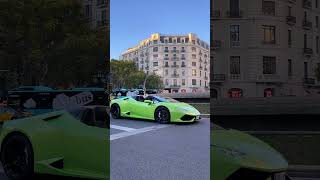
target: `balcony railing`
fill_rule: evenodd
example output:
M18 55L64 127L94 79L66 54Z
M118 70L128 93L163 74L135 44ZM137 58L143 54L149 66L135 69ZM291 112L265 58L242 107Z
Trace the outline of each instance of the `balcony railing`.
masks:
M296 24L296 17L290 15L286 17L286 20L288 25L292 25Z
M203 70L203 67L201 66L198 68L201 70Z
M171 50L171 53L179 53L179 50Z
M169 58L167 57L165 57L164 60L169 60Z
M205 76L204 79L207 80L208 80L208 76Z
M213 49L217 49L221 48L222 44L222 41L220 40L213 40L213 41L212 45Z
M170 67L177 68L180 66L178 65L173 65Z
M175 78L178 78L179 76L179 74L172 74L171 76Z
M227 11L227 16L230 18L242 18L243 16L243 11L239 10L235 10L231 11Z
M288 0L289 3L294 3L295 5L296 1L297 0Z
M229 79L236 80L237 80L241 79L241 75L239 74L230 74L229 77Z
M215 82L222 82L226 80L226 75L224 74L213 74L212 77L213 75L212 79L213 77L212 81Z
M208 60L207 62L205 59L204 64L208 64Z
M311 9L312 7L312 1L310 0L303 0L303 8Z
M169 50L164 50L165 53L169 53Z
M186 65L184 64L182 64L181 67L186 67Z
M181 60L186 60L186 58L185 57L181 57Z
M277 74L259 74L261 75L257 75L257 82L270 83L277 83L281 82L281 79L279 75Z
M187 51L185 50L181 50L182 53L185 53Z
M179 58L177 57L172 57L171 60L175 61L179 61Z
M307 85L315 85L316 81L316 79L312 78L304 78L303 81L304 84Z
M169 86L172 88L180 88L182 86L175 84Z
M169 65L165 65L162 67L167 67L165 68L169 67Z
M309 56L313 55L313 49L311 48L304 48L303 50L303 54Z
M312 29L312 22L307 20L303 20L303 23L302 24L304 29L308 30Z
M205 68L204 67L204 71L207 71L209 69Z

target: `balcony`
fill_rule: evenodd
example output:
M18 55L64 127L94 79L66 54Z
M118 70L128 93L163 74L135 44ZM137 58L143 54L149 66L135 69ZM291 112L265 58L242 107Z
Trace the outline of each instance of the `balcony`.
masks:
M206 60L205 59L204 64L208 64L208 61Z
M224 74L213 74L212 77L213 75L212 80L214 82L224 82L226 79L226 75Z
M183 49L182 48L181 53L185 53L187 51Z
M208 76L205 76L204 79L207 80L208 80Z
M186 60L186 58L185 57L181 57L181 60Z
M174 68L178 68L180 66L178 65L173 65L170 67Z
M177 57L172 57L171 60L175 61L179 61L179 58Z
M293 25L297 24L296 23L296 17L290 15L286 17L287 24L292 26Z
M162 67L168 68L169 66L170 65L165 65Z
M221 11L219 10L213 10L212 17L213 15L213 19L220 18L221 16Z
M316 83L316 79L314 78L304 78L303 80L303 84L306 85L315 85Z
M296 0L288 0L289 3L291 3L295 4L296 2Z
M169 58L167 57L165 57L164 60L169 60Z
M243 11L239 10L235 10L231 11L227 11L227 17L232 18L242 18L243 16Z
M171 50L171 53L179 53L179 50Z
M182 86L175 84L171 85L170 84L170 88L180 88Z
M311 48L304 48L303 50L303 54L306 56L312 56L313 54L313 49Z
M205 66L204 71L208 71L208 70Z
M230 74L229 77L229 79L233 80L237 80L241 79L241 74Z
M303 5L302 3L303 8L310 9L312 8L312 1L310 0L303 0Z
M169 50L164 50L165 53L169 53Z
M212 47L214 49L218 49L222 47L222 41L220 40L213 40Z
M203 67L201 66L198 68L201 70L203 70Z
M257 75L256 82L259 83L280 83L283 81L279 78L281 77L277 74L259 74L261 75Z
M305 30L309 30L312 29L312 22L309 21L305 19L302 24L302 25Z
M262 43L266 45L271 45L276 44L276 41L274 40L263 40Z
M183 68L187 66L184 64L182 64L181 67L183 67Z
M179 74L172 74L171 76L174 78L178 78L179 76Z
M149 70L149 67L145 67L145 70Z

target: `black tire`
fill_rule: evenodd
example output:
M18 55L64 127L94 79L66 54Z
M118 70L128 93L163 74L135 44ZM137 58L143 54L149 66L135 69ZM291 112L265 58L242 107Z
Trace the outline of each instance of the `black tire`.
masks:
M170 111L165 107L158 107L155 112L154 117L155 115L155 120L161 124L165 124L170 123Z
M28 139L24 136L19 134L15 134L7 138L2 145L1 152L1 160L4 171L7 177L11 180L24 180L31 179L34 175L34 163L32 146Z
M121 117L121 116L120 113L121 115L121 110L119 105L117 104L113 104L111 107L110 112L113 119L120 119Z

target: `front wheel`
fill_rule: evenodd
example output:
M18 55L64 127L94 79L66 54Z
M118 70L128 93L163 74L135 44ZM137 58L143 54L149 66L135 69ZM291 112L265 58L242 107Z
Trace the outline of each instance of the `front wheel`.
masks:
M110 112L112 116L112 118L117 119L119 119L121 117L120 112L121 114L121 110L118 104L113 104L111 107Z
M1 153L1 155L0 155L3 168L6 175L10 180L17 180L32 179L33 173L34 175L33 166L34 168L33 152L32 147L28 139L22 135L16 134L18 135L13 135L6 139L2 146Z
M165 124L170 122L170 113L168 109L164 107L160 107L156 109L155 114L155 120L161 124Z

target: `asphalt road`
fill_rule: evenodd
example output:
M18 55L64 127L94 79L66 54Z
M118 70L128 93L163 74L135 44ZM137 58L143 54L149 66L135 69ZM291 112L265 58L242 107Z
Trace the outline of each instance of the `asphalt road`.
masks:
M209 119L201 119L199 122L191 124L172 124L164 125L153 122L137 120L119 119L115 120L111 119L111 169L111 180L148 180L152 179L161 180L209 180L210 176L209 164L210 158L209 153L210 143L209 139L210 123Z

